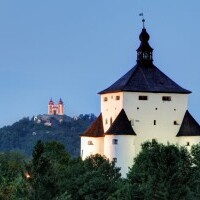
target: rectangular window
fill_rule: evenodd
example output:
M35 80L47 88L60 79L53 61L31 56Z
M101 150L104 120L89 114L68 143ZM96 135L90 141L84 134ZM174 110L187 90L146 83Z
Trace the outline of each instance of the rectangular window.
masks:
M171 96L163 96L162 99L164 101L171 101Z
M107 97L104 97L104 100L105 102L109 100L108 99Z
M120 100L120 96L116 96L116 100Z
M112 142L112 144L116 145L117 143L118 145L118 139L113 139Z
M148 96L139 96L139 100L148 100Z
M156 120L154 120L154 125L156 125Z
M92 141L88 141L88 145L93 145L93 142Z
M130 120L131 127L132 126L134 126L134 120Z
M113 158L113 162L117 163L115 162L117 162L117 158Z
M188 142L187 141L186 146L190 146L190 142Z

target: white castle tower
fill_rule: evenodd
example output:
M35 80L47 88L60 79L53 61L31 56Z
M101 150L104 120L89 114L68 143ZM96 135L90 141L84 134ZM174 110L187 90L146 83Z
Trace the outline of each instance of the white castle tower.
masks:
M139 153L142 143L155 139L159 142L166 144L171 143L189 147L200 142L200 127L188 111L188 96L191 92L183 88L177 84L157 68L153 63L153 50L148 42L150 37L144 26L139 37L141 43L137 51L137 62L135 66L123 76L108 88L100 92L101 106L101 114L97 119L81 136L81 155L83 160L92 154L99 154L104 155L111 160L116 161L116 166L121 167L122 176L126 177L127 170L132 166L134 157Z

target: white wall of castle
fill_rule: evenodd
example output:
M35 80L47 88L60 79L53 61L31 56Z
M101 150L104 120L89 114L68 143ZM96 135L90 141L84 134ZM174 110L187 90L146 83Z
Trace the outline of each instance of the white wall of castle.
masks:
M164 144L171 143L175 144L178 143L176 136L179 130L183 120L186 111L188 106L188 94L160 93L137 93L123 92L123 107L128 117L132 124L132 126L137 135L136 144L136 154L140 151L141 144L149 140L155 139L159 142ZM171 101L163 101L162 98L164 96L171 97ZM139 100L139 96L147 96L148 100ZM178 123L175 125L174 123Z
M104 155L104 137L88 137L82 136L81 139L81 150L80 154L83 160L87 157L91 155L100 154L100 155Z
M103 123L105 132L109 129L110 125L110 119L115 120L122 108L124 109L126 113L128 118L131 122L133 129L137 135L135 138L135 148L134 153L131 154L129 158L127 156L127 162L138 154L141 149L141 144L147 141L154 139L164 144L170 143L177 144L185 144L187 139L181 139L176 136L179 130L184 116L188 106L188 94L164 93L157 93L135 92L120 92L116 93L105 94L101 95L101 110L103 118ZM104 154L111 159L112 159L117 149L110 144L113 144L104 140ZM163 101L163 96L172 98L170 101ZM139 96L147 96L147 100L139 100ZM119 158L119 165L123 166L123 162ZM120 152L123 156L121 149L116 156L120 157ZM194 145L194 140L190 142ZM124 147L126 147L126 143L124 143ZM119 139L122 140L123 136ZM116 99L117 95L119 97Z
M101 95L101 111L103 119L103 121L104 131L106 132L109 128L111 124L110 122L112 118L112 122L114 121L123 107L123 94L122 92L118 92L118 93L105 94ZM119 100L116 99L118 98Z
M105 135L104 142L104 154L110 161L114 161L112 160L116 159L116 166L121 168L121 171L122 177L126 177L127 172L128 174L129 169L133 164L133 160L135 153L135 140L136 136L130 135ZM115 143L116 140L116 145Z
M196 145L196 144L200 143L200 136L191 136L193 137L189 136L179 136L181 137L177 137L178 141L178 145L180 146L184 146L187 147L188 150L190 150L192 145Z

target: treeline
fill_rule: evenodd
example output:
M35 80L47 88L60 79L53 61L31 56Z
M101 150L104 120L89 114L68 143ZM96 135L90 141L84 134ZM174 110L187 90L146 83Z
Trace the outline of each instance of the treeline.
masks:
M15 153L0 153L0 199L5 200L97 200L188 200L200 200L200 144L193 146L190 152L184 147L179 147L171 144L166 145L160 144L155 141L143 143L141 151L134 161L133 165L130 169L126 179L121 178L120 169L116 167L114 162L109 162L106 158L99 155L91 156L83 161L79 158L71 158L65 149L64 145L57 142L44 142L38 141L33 150L31 160L25 160L22 155Z
M59 117L64 120L60 122L57 116L49 116L48 119L52 125L50 126L46 126L44 121L39 122L34 120L34 117L30 118L26 117L22 119L10 126L7 126L0 128L0 151L18 151L28 156L31 156L32 150L37 141L41 140L45 142L50 141L57 141L62 143L66 146L67 150L71 156L75 157L80 155L80 135L97 117L93 114L86 114L84 115L82 114L75 118L64 115ZM45 116L46 118L46 115L40 115L40 117Z

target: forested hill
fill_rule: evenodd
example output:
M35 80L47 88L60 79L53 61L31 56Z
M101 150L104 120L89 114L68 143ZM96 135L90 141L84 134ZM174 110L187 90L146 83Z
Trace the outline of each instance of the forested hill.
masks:
M32 117L31 119L28 117L22 119L10 126L6 126L0 129L0 152L11 151L20 151L26 155L30 156L34 145L35 145L38 140L47 141L51 141L55 140L61 142L66 146L66 150L73 156L78 156L80 153L80 135L96 118L95 114L90 114L82 115L82 114L77 117L72 118L66 115L62 116L54 115L55 116L45 115L39 115L36 117Z

